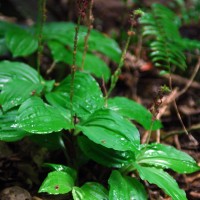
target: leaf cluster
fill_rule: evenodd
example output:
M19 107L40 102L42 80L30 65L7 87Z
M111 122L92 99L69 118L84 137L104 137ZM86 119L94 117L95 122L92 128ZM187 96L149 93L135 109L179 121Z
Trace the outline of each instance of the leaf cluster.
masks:
M30 137L36 142L51 149L58 148L62 149L68 154L65 138L73 137L76 142L75 148L77 148L78 155L67 155L68 162L64 165L48 163L44 165L51 169L38 192L46 192L54 195L71 193L74 200L107 199L114 200L147 199L147 193L142 180L158 185L167 194L176 200L182 200L187 199L185 193L165 170L170 169L178 173L192 173L199 170L199 166L191 156L170 146L162 144L141 144L139 131L132 121L136 122L146 130L156 130L162 127L160 120L152 120L152 115L145 107L130 99L123 97L108 98L104 96L98 83L93 75L106 81L110 80L110 71L108 65L98 56L99 52L118 64L120 59L121 51L116 41L93 29L88 41L89 49L86 57L84 69L75 71L74 77L71 73L59 83L55 83L55 80L46 80L34 68L25 63L5 60L0 62L0 140L10 142L20 140L25 137ZM141 22L147 24L144 35L152 35L157 39L151 43L153 60L163 64L169 69L172 65L185 69L184 55L179 47L174 45L175 39L181 39L174 23L168 23L173 17L173 13L160 5L154 5L152 14L146 14ZM62 22L45 24L43 32L43 42L49 49L55 63L62 62L72 66L73 60L73 40L75 32L75 24ZM1 41L5 47L1 54L10 52L14 58L28 56L35 52L38 47L34 27L24 28L11 24L0 22ZM108 188L97 182L86 182L81 186L77 184L79 170L81 166L79 161L80 155L87 159L91 159L104 166L113 169L108 180ZM84 47L84 39L88 29L80 25L76 62L79 69L81 66ZM73 81L73 96L70 95ZM164 22L165 27L161 26Z
M182 37L179 32L179 28L181 24L180 18L177 17L173 11L166 7L160 4L153 4L149 13L144 14L140 21L143 26L143 35L148 37L151 50L150 56L155 65L163 68L169 71L171 71L174 66L182 70L185 70L187 66L186 63L186 59L184 51L192 51L200 48L200 44L199 41L186 38Z

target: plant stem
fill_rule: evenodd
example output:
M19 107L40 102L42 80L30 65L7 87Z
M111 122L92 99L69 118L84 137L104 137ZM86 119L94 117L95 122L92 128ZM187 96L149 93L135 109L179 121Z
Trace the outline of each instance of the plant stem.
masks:
M43 48L42 40L43 38L43 33L42 35L44 23L46 20L46 0L38 0L38 5L39 11L37 22L37 34L38 44L37 57L37 61L36 66L37 64L37 69L39 76L39 80L40 78L40 68L42 56Z
M121 72L121 68L123 67L124 61L128 47L129 47L130 40L132 35L134 34L133 29L133 25L131 25L130 30L128 32L128 37L123 51L121 57L117 68L113 75L111 77L111 85L107 93L106 98L106 103L107 101L107 100L112 91L116 85L117 82L120 74Z
M153 124L155 120L153 119L151 123L150 130L149 129L147 138L145 142L145 144L149 144L152 132Z
M74 87L74 83L76 68L76 55L77 51L78 35L80 26L81 16L79 16L77 26L76 24L75 31L74 41L73 56L73 61L71 69L71 78L70 93L70 108L72 120L72 124L74 124L73 115L73 103Z
M84 50L82 60L81 67L82 71L84 68L84 64L86 56L88 49L88 42L90 34L92 29L92 25L94 18L93 19L92 9L94 0L90 0L89 2L88 13L88 28L87 33L85 37L84 46Z

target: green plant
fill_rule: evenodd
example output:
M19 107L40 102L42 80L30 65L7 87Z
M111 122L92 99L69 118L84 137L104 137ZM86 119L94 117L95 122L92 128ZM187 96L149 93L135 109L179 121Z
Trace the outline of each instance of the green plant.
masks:
M39 48L42 43L50 49L54 65L60 62L66 63L70 66L74 65L74 46L76 46L76 69L58 84L53 80L45 80L39 72L25 63L5 60L0 62L0 139L7 142L11 142L19 140L26 136L34 138L36 142L44 144L52 143L63 150L66 156L66 166L58 164L47 163L43 166L50 168L50 172L40 187L39 192L46 192L53 195L71 193L74 200L107 199L114 200L121 199L125 200L136 199L147 199L147 195L140 178L158 186L167 194L176 200L183 200L187 198L185 192L181 190L176 182L165 170L170 169L178 173L192 173L200 169L195 160L187 154L167 145L154 143L141 145L139 132L131 120L137 122L146 130L156 130L162 127L161 122L154 119L152 114L146 108L132 100L122 97L111 98L103 94L97 81L92 75L103 79L107 82L112 77L115 84L124 60L124 56L116 42L95 30L91 30L88 40L88 51L85 57L84 66L82 68L82 58L85 47L85 37L87 33L87 27L79 26L78 33L74 23L45 23L42 32L42 39L39 43ZM35 27L22 27L1 21L0 26L1 41L4 48L1 53L11 52L14 58L31 55L38 49L38 44L35 32ZM186 67L183 53L174 45L169 42L166 47L164 41L169 40L168 36L169 30L174 30L176 38L180 38L173 24L165 21L166 35L158 29L153 33L160 39L153 42L152 49L153 60L162 62L170 69L171 63L183 69ZM80 166L80 156L84 156L85 160L91 159L100 164L113 169L108 180L108 187L97 182L86 182L81 187L78 183ZM106 63L97 56L96 52L103 54L114 62L119 63L116 73L112 76ZM72 155L66 145L66 140L71 142L74 150ZM148 26L145 34L152 34L152 26ZM148 22L155 25L153 16L149 15ZM171 17L172 13L165 11L166 15ZM159 15L157 20L164 20ZM74 45L74 36L76 41L77 45ZM167 50L167 57L164 56ZM147 19L143 18L144 23Z
M184 52L185 50L192 51L196 49L200 49L200 45L199 41L181 37L179 30L180 24L180 20L175 14L175 13L168 8L160 4L152 4L151 12L147 13L142 17L140 21L144 26L143 31L143 35L149 37L150 41L149 43L151 50L150 56L155 65L163 68L169 72L174 68L178 68L183 70L186 69L186 58Z

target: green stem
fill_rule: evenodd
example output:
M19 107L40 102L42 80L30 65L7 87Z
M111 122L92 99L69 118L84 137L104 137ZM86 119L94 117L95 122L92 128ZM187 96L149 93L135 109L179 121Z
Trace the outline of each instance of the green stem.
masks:
M76 24L75 31L74 41L73 56L73 61L71 69L71 77L70 92L70 108L72 119L72 124L74 124L73 115L73 103L74 87L74 83L76 68L76 56L77 52L78 36L80 26L81 16L79 16L77 26Z
M41 79L40 74L40 69L42 56L43 48L42 40L43 38L43 33L42 35L44 23L46 20L46 0L38 0L38 5L39 11L37 22L37 34L38 44L37 57L37 61L36 66L37 64L37 69L39 77L39 79Z
M148 135L146 140L145 143L145 144L149 144L152 132L153 124L155 120L153 119L152 118L151 127L150 125L150 130L148 131Z
M92 9L94 0L90 0L89 4L88 13L88 22L89 20L88 24L88 28L87 33L85 37L84 46L84 50L82 60L81 67L82 71L84 68L84 64L86 56L88 49L88 42L89 38L92 28L92 24L94 19L93 18Z
M117 82L120 74L121 72L121 68L123 67L124 61L128 47L129 47L130 40L133 32L133 25L131 25L128 36L125 46L120 59L118 66L116 70L112 76L111 77L111 85L106 95L106 103L107 101L107 100L112 91L116 85Z

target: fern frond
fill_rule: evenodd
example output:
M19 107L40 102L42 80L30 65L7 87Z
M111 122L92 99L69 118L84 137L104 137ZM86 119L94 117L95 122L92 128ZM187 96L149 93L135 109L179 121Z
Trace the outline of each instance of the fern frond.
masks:
M184 50L188 51L192 51L196 49L200 50L200 41L199 40L195 40L187 38L182 38L181 43L180 43L182 46Z
M183 52L183 47L180 43L181 39L178 28L176 20L177 18L173 12L169 9L159 4L153 4L152 6L152 10L150 13L146 13L141 19L140 22L144 25L143 34L145 36L149 36L151 41L150 46L152 51L150 54L151 57L156 66L162 66L170 70L172 66L174 66L179 67L179 68L184 70L186 67L185 56Z

